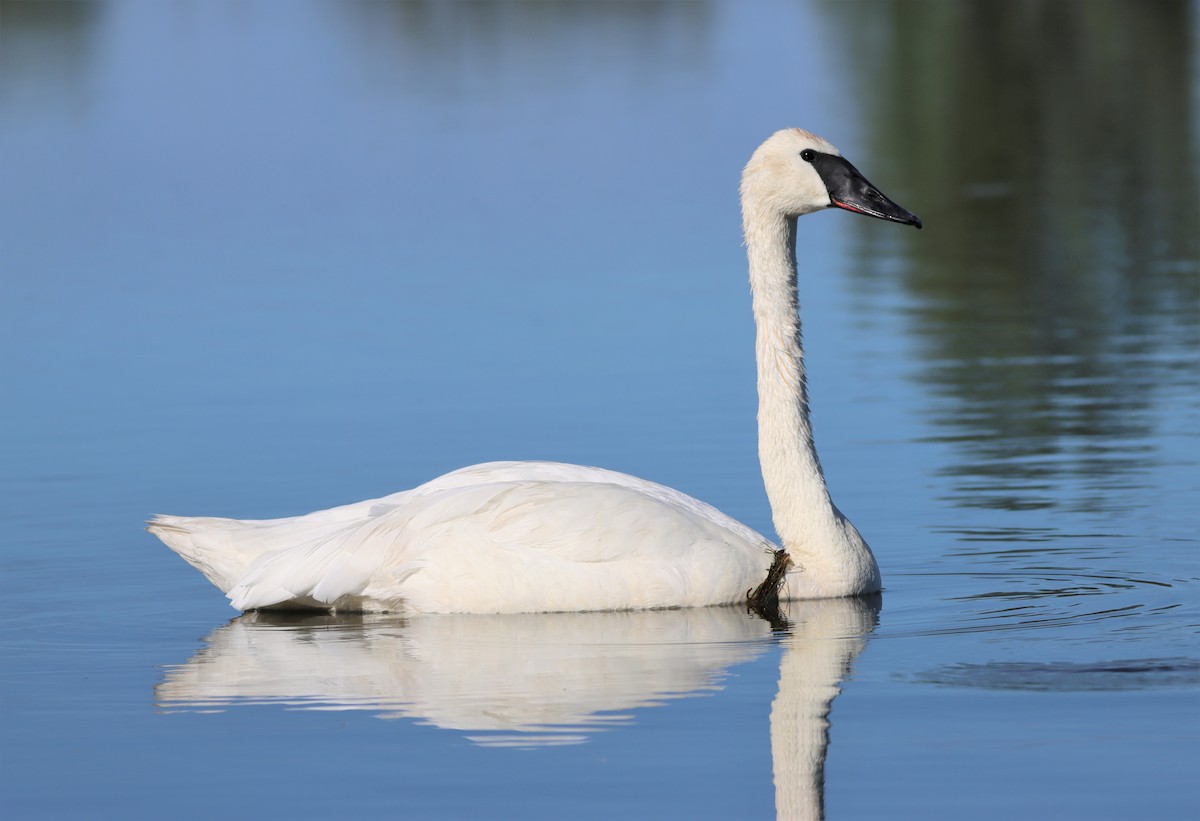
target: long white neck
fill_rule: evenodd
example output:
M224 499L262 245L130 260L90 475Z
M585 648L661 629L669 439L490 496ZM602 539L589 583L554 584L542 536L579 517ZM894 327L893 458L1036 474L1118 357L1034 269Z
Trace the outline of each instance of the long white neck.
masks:
M876 562L858 533L833 505L815 448L810 420L800 319L798 312L795 238L796 217L783 214L757 202L751 190L743 194L743 212L755 322L759 404L758 418L760 463L777 534L798 569L787 577L793 596L835 596L878 591L879 579Z

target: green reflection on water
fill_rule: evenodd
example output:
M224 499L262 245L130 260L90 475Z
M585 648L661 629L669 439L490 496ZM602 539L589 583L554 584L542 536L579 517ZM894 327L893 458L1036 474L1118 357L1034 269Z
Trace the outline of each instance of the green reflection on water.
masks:
M873 166L886 166L889 189L924 217L928 229L917 238L887 235L885 242L903 242L902 286L911 301L910 327L925 360L919 376L938 398L931 413L937 439L954 443L961 456L942 471L956 479L951 498L960 505L1012 509L1046 508L1113 509L1146 469L1165 458L1162 427L1196 411L1200 260L1193 4L1186 2L984 2L833 4L823 7L848 51ZM866 287L881 287L895 278L879 261L882 250L862 240L854 267Z

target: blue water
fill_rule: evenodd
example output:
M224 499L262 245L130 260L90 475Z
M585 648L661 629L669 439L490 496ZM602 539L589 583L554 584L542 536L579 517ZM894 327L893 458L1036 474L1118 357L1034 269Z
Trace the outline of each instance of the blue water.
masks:
M1188 818L1200 814L1200 538L1200 209L1198 12L1195 3L626 3L6 2L0 9L0 490L5 617L0 632L0 812L7 818L649 817L1010 818ZM472 462L528 457L601 465L669 484L771 533L756 457L753 339L736 193L739 167L767 133L794 124L826 135L881 189L926 220L923 232L834 212L800 220L801 295L817 441L835 500L873 544L887 588L879 601L795 604L782 631L735 610L408 619L237 617L217 590L140 528L153 512L244 517L283 516L392 492Z

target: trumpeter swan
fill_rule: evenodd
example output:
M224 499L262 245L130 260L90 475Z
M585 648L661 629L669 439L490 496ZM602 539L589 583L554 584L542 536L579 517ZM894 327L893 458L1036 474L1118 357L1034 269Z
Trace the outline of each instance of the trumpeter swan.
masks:
M742 174L741 199L757 336L759 457L782 553L766 538L706 504L665 486L601 468L541 462L496 462L459 469L406 492L295 517L263 521L156 516L147 528L219 587L237 609L312 607L338 610L483 613L643 609L745 602L749 591L787 568L779 593L784 598L834 598L879 591L879 568L865 540L832 503L812 439L797 303L795 233L796 217L832 206L921 228L921 220L883 195L826 141L799 128L776 132L755 151Z

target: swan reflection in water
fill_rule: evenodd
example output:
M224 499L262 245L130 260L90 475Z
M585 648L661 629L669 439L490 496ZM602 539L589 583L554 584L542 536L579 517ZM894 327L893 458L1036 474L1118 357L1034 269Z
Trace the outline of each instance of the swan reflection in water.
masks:
M841 683L877 621L880 597L787 602L787 630L773 632L769 623L734 606L627 612L506 615L426 615L404 619L382 616L247 614L214 631L199 652L184 664L169 668L155 692L157 704L167 710L213 711L244 704L275 704L303 710L365 710L384 718L409 718L463 733L478 745L526 747L580 743L591 733L633 722L631 711L717 690L732 666L755 659L779 640L783 649L778 692L771 706L770 722L777 809L780 818L821 818L824 762L828 740L828 712Z

